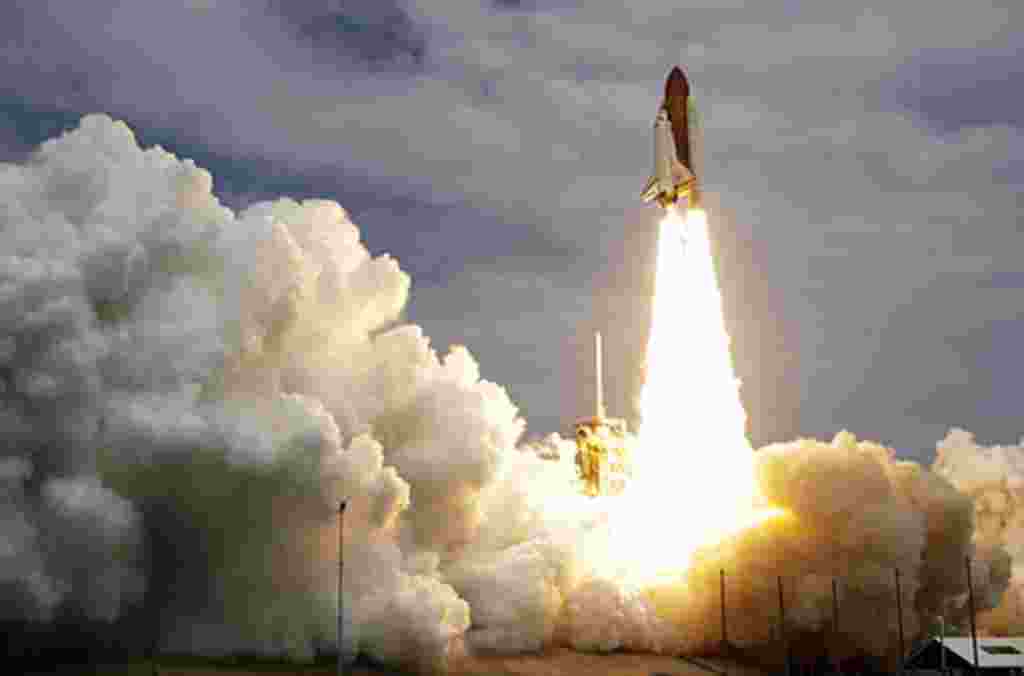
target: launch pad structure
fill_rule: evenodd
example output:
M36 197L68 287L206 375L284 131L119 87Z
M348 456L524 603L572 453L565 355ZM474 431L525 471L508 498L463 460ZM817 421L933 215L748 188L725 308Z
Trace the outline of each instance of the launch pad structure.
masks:
M595 415L577 421L574 427L574 437L577 449L575 459L581 491L592 498L601 495L619 495L624 490L631 473L631 466L626 445L627 426L625 420L606 416L603 398L602 346L600 332L595 332L595 362L596 408Z

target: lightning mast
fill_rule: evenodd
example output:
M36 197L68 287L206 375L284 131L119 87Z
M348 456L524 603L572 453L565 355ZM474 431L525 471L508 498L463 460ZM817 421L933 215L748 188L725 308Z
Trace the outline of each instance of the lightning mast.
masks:
M626 479L630 471L625 445L626 425L624 420L607 417L603 395L603 362L601 332L595 332L594 340L595 376L595 414L591 417L578 421L575 426L575 439L577 448L576 465L584 494L591 496L620 494L624 488Z
M596 386L596 412L595 417L600 420L606 418L606 412L603 399L602 349L602 344L601 333L595 330L595 364Z

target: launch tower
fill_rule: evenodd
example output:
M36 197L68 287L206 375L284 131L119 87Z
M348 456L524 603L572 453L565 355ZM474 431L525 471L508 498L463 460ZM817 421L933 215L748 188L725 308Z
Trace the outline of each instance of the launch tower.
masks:
M629 477L630 467L625 438L627 430L625 420L607 417L603 400L602 357L601 333L595 332L596 411L594 416L580 420L575 425L576 460L577 473L582 492L591 497L602 495L617 495L622 492Z

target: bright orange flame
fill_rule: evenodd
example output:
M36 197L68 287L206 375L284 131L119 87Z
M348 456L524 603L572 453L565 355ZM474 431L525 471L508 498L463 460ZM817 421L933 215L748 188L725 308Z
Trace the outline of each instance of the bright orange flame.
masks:
M706 215L702 210L688 210L685 224L676 210L670 208L660 225L650 337L648 342L646 380L641 395L641 423L638 446L632 454L634 476L628 490L612 513L610 552L613 569L604 571L641 587L685 572L696 549L721 540L770 516L778 510L755 510L756 487L753 452L745 434L745 414L739 395L739 383L734 374L711 250Z

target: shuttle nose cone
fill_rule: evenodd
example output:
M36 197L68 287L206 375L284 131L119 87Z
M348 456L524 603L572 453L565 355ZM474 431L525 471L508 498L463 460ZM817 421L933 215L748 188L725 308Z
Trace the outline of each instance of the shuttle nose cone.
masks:
M671 71L666 81L665 98L682 97L684 101L689 95L689 85L685 75L680 67L676 66Z

